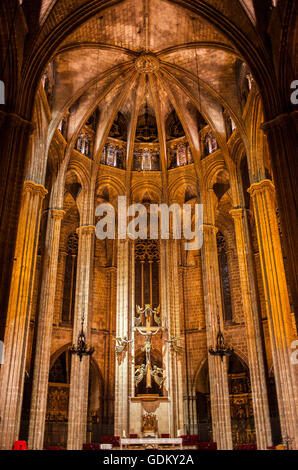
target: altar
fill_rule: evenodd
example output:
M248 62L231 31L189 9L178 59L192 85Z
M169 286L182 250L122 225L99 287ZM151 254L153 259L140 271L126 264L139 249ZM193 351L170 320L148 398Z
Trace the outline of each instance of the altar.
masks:
M143 438L120 438L120 449L133 449L137 450L148 449L170 449L177 448L182 449L182 438Z
M174 414L175 400L170 395L171 385L170 374L167 373L167 367L175 360L179 365L182 348L179 343L180 338L169 334L166 320L162 315L159 304L154 310L151 304L144 303L142 298L142 307L137 304L131 338L127 335L117 336L115 340L115 350L119 367L128 367L127 375L131 377L130 395L128 398L127 415L126 419L118 420L114 430L122 439L122 446L129 447L144 448L144 444L149 448L156 448L160 445L170 448L183 445L181 439L177 441L173 436L181 436L183 427L182 419L173 421L170 416ZM172 440L157 441L159 439L170 439L170 435ZM141 248L136 249L143 256ZM125 396L124 390L122 396ZM119 412L123 411L122 407Z
M130 434L135 434L144 438L152 437L156 438L163 434L170 434L168 414L169 412L169 402L168 397L163 397L156 395L146 395L140 396L130 398ZM151 418L150 417L155 419L155 426L153 423L147 422L147 418Z

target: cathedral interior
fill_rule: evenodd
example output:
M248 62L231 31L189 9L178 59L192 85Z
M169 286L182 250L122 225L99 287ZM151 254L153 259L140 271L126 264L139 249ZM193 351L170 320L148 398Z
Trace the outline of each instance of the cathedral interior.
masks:
M297 3L293 0L2 0L0 6L0 78L5 85L5 101L0 104L1 165L0 180L0 342L3 354L0 367L0 449L12 449L16 440L26 441L30 450L57 448L75 450L92 443L111 443L117 448L121 438L182 438L185 446L214 443L220 451L248 446L263 450L281 445L286 449L298 449L298 335L297 102L291 85L297 77ZM151 237L149 224L147 238L134 240L127 236L99 239L95 230L102 217L96 209L102 204L114 208L117 228L120 224L119 197L126 197L127 204L143 204L148 215L153 205L203 207L202 248L186 250L185 237L174 237L171 223L167 239Z

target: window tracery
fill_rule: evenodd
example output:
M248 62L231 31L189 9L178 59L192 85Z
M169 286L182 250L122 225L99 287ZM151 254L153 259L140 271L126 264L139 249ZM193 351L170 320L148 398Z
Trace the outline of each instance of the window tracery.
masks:
M191 150L189 144L186 142L178 143L180 142L172 144L168 147L169 163L169 169L176 168L183 166L185 166L193 163L193 158Z
M77 260L78 248L78 236L76 232L70 234L68 238L65 264L64 285L64 289L62 311L62 316L61 318L62 324L72 325L74 316L75 301L76 283Z
M158 240L138 240L135 245L135 301L136 305L140 305L142 308L145 304L149 304L155 307L159 305L159 244Z
M217 236L217 243L218 257L220 278L221 290L222 303L223 315L225 321L232 321L233 317L232 312L232 306L231 291L229 274L227 252L227 247L225 239L222 233L218 231Z
M122 169L124 169L125 149L122 145L116 145L112 143L107 143L109 144L106 144L103 150L101 157L101 164Z
M62 135L66 140L67 136L68 120L68 115L63 117L58 126L58 129L61 133Z
M208 131L203 138L203 158L215 152L218 148L218 144L215 136L213 132L212 131Z
M89 157L90 155L90 141L88 137L85 134L81 133L78 138L77 143L77 150L82 154Z
M225 122L227 141L230 138L236 128L236 127L235 123L226 110L223 110L223 114Z
M134 153L133 170L138 171L160 171L160 165L159 150L155 148L143 147L137 147Z

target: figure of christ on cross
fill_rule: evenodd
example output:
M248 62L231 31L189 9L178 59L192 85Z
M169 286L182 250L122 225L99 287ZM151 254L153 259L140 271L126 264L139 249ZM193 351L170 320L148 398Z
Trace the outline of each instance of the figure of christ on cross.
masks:
M133 329L140 334L145 337L145 343L142 349L146 355L146 388L151 388L151 372L152 368L151 361L151 350L153 349L152 342L152 337L158 333L164 328L160 327L151 327L151 315L146 315L146 327L136 327Z

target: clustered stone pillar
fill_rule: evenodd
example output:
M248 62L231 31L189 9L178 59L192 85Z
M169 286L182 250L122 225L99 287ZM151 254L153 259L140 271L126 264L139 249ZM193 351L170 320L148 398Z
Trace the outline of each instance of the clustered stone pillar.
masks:
M297 157L297 152L298 138L297 131L298 109L289 114L283 114L276 117L273 120L263 123L261 127L267 137L270 153L275 184L278 189L276 196L277 196L284 242L284 247L286 251L288 274L288 279L291 291L291 297L294 311L296 315L296 321L298 321L298 264L296 260L298 247L298 219L297 208L298 204L297 183L298 176Z
M247 215L243 208L234 209L230 212L234 220L239 267L242 298L242 302L247 331L248 351L249 364L253 405L255 425L258 450L265 450L268 446L272 445L272 439L270 419L267 389L263 348L261 334L261 328L257 302L255 284L252 261L252 255L250 243Z
M40 303L38 319L35 360L34 365L33 386L31 404L29 434L29 441L28 445L30 449L43 450L45 424L47 401L48 381L50 362L53 320L54 314L58 260L61 223L63 217L65 213L63 210L51 209L48 215L48 223L44 255L43 275L41 288Z
M31 178L25 178L25 171L27 163L27 158L25 158L30 137L34 129L34 125L30 122L25 120L19 115L12 113L6 113L0 109L0 137L1 141L0 152L1 167L0 178L0 283L0 309L1 313L0 324L0 339L3 339L5 324L5 314L8 308L10 286L12 273L16 239L18 228L19 217L22 201L22 196L24 180L31 180Z
M37 184L31 181L24 181L23 193L20 217L19 221L11 286L8 308L4 343L5 347L5 361L1 371L1 399L0 448L5 449L11 449L14 442L18 437L20 423L25 369L29 327L31 300L34 281L41 211L43 200L47 193L43 185Z
M294 333L291 323L291 313L282 253L276 214L275 191L273 183L268 179L252 185L249 190L253 201L254 211L261 262L262 273L266 303L274 371L276 384L282 435L284 439L290 439L292 448L298 448L298 419L296 405L296 387L294 371L291 362L291 344L294 338Z
M198 429L197 415L196 394L189 372L191 369L191 351L188 343L192 344L191 338L188 338L187 327L188 324L186 319L186 315L188 315L189 309L187 303L187 296L184 294L187 289L188 284L190 276L188 272L191 268L184 266L180 266L179 270L182 278L183 300L184 320L183 324L184 334L184 355L185 365L183 377L184 387L184 411L185 429L185 433L193 435L197 433Z
M204 288L204 299L206 319L207 341L208 349L216 345L218 326L217 314L221 313L222 307L218 260L216 235L217 229L214 225L204 224L204 237L202 253L202 258L204 278L203 286ZM217 444L219 450L231 450L233 446L231 424L229 393L227 369L227 361L225 357L223 361L218 357L215 357L208 354L209 378L213 435L213 439Z
M179 286L178 257L178 241L171 239L165 241L165 247L167 255L167 265L166 269L167 277L168 303L168 321L167 319L169 339L180 337L180 309ZM169 377L170 382L170 402L171 408L170 412L171 420L171 435L177 435L178 431L184 435L184 409L182 359L172 348L169 348L167 373L171 369L171 373Z
M92 225L83 225L76 230L79 236L76 291L75 304L75 314L73 332L73 343L77 345L78 336L82 327L82 319L84 315L84 322L83 326L89 348L90 346L90 338L89 331L91 304L93 262L94 258L94 241L95 227ZM86 441L88 404L88 393L90 356L83 356L81 361L79 356L75 354L72 356L71 367L70 388L68 422L68 434L67 449L72 450L81 450L83 445Z
M167 245L168 241L162 238L160 241L160 298L161 308L162 324L167 327L169 327L169 307L168 276L168 266ZM165 371L166 375L166 379L164 384L166 393L169 398L168 407L169 424L169 428L168 432L173 436L175 435L175 428L174 417L172 411L172 405L170 400L172 395L172 374L173 372L171 366L171 352L168 343L164 342L162 350L163 364Z
M114 410L114 385L113 380L115 368L114 359L114 353L113 349L115 345L113 338L113 333L115 330L115 314L116 293L117 269L115 266L108 268L109 276L109 305L107 322L106 326L108 331L105 337L105 341L104 354L106 359L105 363L104 372L103 410L102 414L103 422L106 430L103 432L108 435L111 431L111 423L113 422Z
M116 318L116 337L128 338L129 318L129 285L130 275L129 271L130 247L130 243L128 239L118 239L117 262L117 295ZM129 373L128 352L126 351L124 355L115 358L115 414L114 429L115 435L122 437L124 432L126 436L129 434L129 405L128 401L129 389Z

